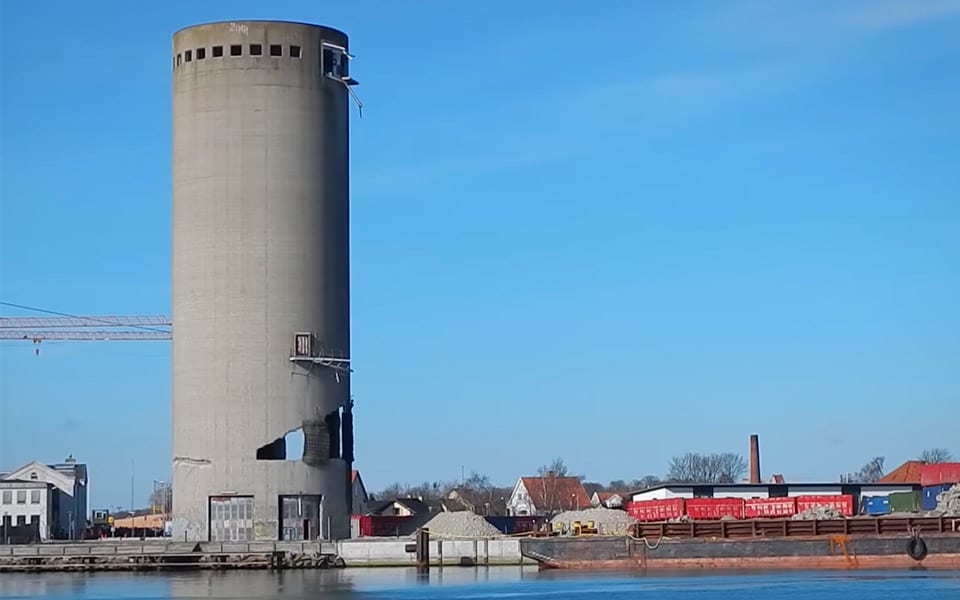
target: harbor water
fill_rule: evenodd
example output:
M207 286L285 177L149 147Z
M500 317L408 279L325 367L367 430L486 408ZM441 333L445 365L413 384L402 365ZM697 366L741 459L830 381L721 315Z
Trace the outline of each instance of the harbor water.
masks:
M711 573L645 576L637 573L538 572L535 568L502 567L494 568L435 569L425 578L408 569L352 569L337 571L288 571L281 573L254 571L167 573L91 573L5 574L0 577L0 597L7 599L46 598L68 600L250 599L269 600L335 599L342 600L434 600L515 598L525 600L590 599L605 600L650 599L746 600L776 598L783 600L817 599L871 600L960 598L960 571L870 571L762 573Z

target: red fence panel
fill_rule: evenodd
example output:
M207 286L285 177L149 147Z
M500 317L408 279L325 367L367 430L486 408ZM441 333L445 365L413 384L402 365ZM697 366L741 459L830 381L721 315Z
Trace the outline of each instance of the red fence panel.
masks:
M736 519L742 519L744 515L744 500L739 498L695 498L686 500L686 514L695 520L717 520L727 517L732 517Z
M751 519L756 518L777 518L788 517L796 514L796 502L794 498L770 498L766 499L749 499L745 500L744 513L745 518Z
M960 463L941 463L925 465L921 468L921 485L925 487L929 487L947 484L953 484L960 483Z
M684 515L684 498L667 499L638 501L626 503L626 509L629 514L640 521L662 521L679 518Z
M798 496L796 499L796 512L801 513L809 509L814 508L819 506L832 507L845 516L853 516L853 508L854 500L852 495L830 495L826 496Z

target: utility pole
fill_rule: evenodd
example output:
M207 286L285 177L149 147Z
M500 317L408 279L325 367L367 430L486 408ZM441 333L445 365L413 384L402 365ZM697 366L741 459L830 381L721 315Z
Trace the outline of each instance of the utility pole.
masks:
M135 464L134 459L131 459L131 476L130 499L130 510L132 514L134 510L134 498L135 468Z

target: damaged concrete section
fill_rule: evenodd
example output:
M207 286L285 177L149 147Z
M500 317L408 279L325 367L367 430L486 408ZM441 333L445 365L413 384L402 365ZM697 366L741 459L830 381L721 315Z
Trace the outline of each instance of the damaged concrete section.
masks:
M174 466L197 466L202 467L211 465L211 461L207 459L202 459L189 457L177 456L173 460Z
M341 458L341 420L339 411L334 411L326 415L323 421L304 421L302 426L271 442L256 449L256 460L302 460L309 464L321 464L331 459Z
M260 447L256 450L256 456L257 460L300 460L303 458L304 442L304 434L302 428L298 428L288 432L285 436L276 439L272 442Z

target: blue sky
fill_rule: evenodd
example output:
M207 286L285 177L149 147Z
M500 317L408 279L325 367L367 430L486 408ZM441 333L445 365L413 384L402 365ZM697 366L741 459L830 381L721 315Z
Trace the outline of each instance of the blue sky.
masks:
M760 433L764 472L782 472L791 480L831 479L881 454L891 467L933 445L959 452L955 421L960 400L960 117L959 1L757 2L602 2L585 11L583 3L447 2L254 3L2 2L0 300L77 314L170 314L170 44L175 29L203 21L272 18L324 23L349 32L365 115L352 121L352 295L358 466L372 489L395 481L457 478L462 465L506 485L556 456L593 480L627 479L664 472L670 456L686 451L746 451L748 433ZM0 468L73 454L90 464L93 506L129 505L131 460L135 461L137 503L145 502L152 480L169 477L169 347L164 343L44 343L39 357L24 343L0 344Z

